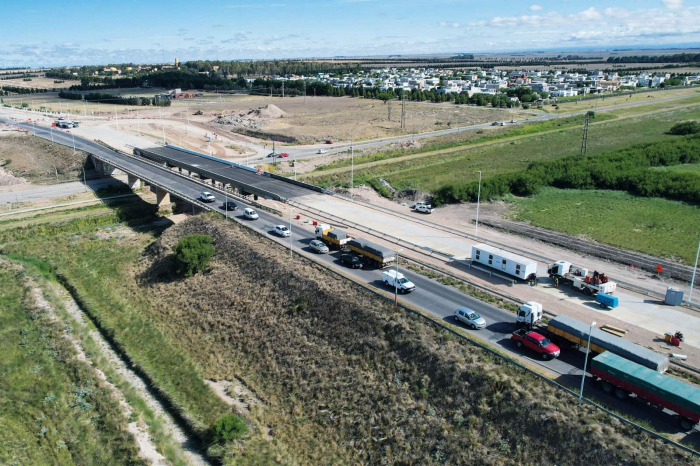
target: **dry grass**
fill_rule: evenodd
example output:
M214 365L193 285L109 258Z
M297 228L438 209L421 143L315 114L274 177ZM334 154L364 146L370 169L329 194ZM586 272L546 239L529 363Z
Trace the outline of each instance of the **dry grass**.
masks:
M33 182L42 182L55 183L57 171L59 180L70 179L77 179L88 156L80 150L74 154L72 149L60 144L53 144L48 140L27 134L28 135L12 135L0 137L0 165L6 170L12 171L14 175L24 177Z
M635 464L655 464L678 460L676 452L587 408L582 414L570 406L571 399L534 378L404 312L393 312L391 305L371 293L302 259L290 264L283 250L241 227L224 228L222 220L192 219L166 232L142 260L138 268L143 294L152 297L153 316L202 368L204 376L216 379L241 378L264 402L266 407L257 411L260 423L271 427L273 437L302 464L331 463L414 464L418 463L541 464L609 464L615 458ZM196 276L184 282L171 282L170 248L181 237L194 232L212 235L218 252L209 274ZM611 425L604 434L599 430L602 424Z

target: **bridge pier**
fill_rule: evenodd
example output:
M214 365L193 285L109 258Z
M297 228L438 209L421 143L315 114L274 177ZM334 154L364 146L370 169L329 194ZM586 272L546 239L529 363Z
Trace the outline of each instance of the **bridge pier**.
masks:
M159 211L166 210L171 210L172 208L170 193L161 189L156 187L156 199Z
M131 190L138 189L141 187L141 180L137 177L133 175L129 174L128 175L128 185Z

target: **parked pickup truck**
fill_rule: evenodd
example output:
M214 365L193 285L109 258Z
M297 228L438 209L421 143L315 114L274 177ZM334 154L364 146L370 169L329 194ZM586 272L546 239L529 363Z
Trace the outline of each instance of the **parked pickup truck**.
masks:
M514 331L511 337L518 347L526 347L540 354L543 360L554 359L560 355L560 348L542 335L536 332L525 329L521 329Z
M423 205L418 205L414 208L417 212L426 213L428 214L433 213L434 210L431 205L421 204Z
M394 289L399 293L407 293L411 292L415 290L415 285L409 280L405 278L403 274L394 270L389 270L382 273L382 280L385 285Z

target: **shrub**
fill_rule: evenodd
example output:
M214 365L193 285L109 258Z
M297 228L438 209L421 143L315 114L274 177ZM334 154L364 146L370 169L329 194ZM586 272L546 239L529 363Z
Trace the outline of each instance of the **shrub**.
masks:
M212 427L212 437L213 443L225 443L242 437L248 431L248 425L243 418L233 413L228 413L220 418Z
M184 276L188 277L204 269L208 264L215 251L212 245L212 238L207 235L194 234L182 238L176 245L174 249L174 255L177 262L177 273Z
M670 129L669 133L676 135L686 135L700 133L700 123L693 121L689 121L685 122L681 122L676 124Z

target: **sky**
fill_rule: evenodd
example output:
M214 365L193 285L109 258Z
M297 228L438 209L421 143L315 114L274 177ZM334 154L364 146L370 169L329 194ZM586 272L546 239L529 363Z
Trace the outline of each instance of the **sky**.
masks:
M168 1L124 0L115 2L72 0L30 1L0 0L3 17L0 23L0 67L100 65L114 63L151 63L208 59L257 59L414 54L463 53L555 50L598 50L635 47L660 48L680 45L700 46L700 0L532 0L314 0L302 1L280 0L230 0Z

